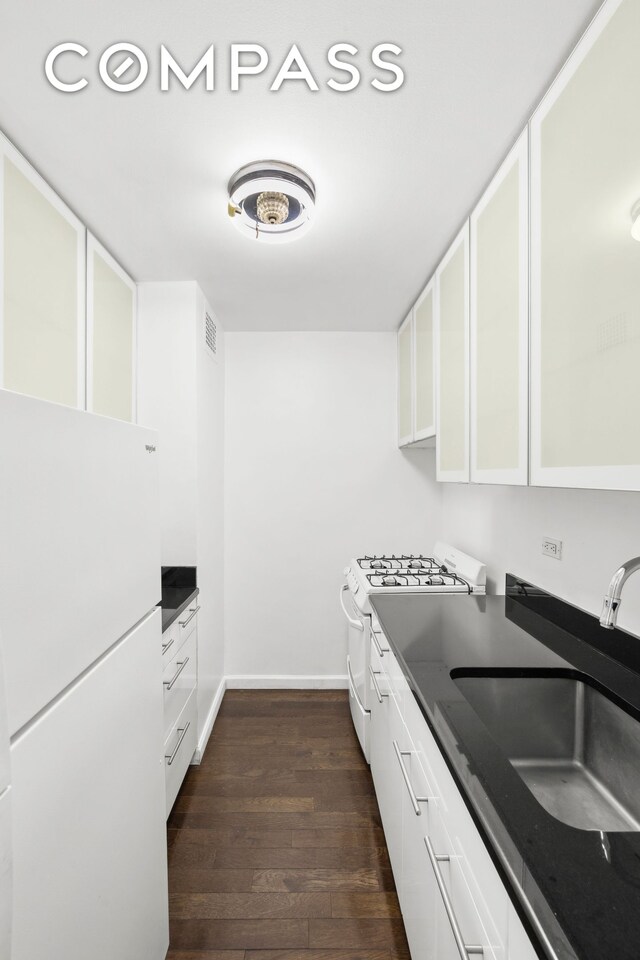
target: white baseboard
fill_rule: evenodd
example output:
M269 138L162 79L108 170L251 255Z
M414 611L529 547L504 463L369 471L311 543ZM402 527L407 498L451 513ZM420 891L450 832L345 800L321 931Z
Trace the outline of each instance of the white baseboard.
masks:
M237 675L225 677L226 689L348 689L348 679L346 675L327 676L289 675Z
M226 679L223 677L216 691L194 754L191 763L195 765L200 764L206 747L213 728L216 717L220 708L226 687Z

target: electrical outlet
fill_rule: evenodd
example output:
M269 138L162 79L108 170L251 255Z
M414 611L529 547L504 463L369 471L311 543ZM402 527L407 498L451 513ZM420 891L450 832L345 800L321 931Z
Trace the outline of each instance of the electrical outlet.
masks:
M543 555L559 560L562 558L562 541L545 537L542 541L542 551Z

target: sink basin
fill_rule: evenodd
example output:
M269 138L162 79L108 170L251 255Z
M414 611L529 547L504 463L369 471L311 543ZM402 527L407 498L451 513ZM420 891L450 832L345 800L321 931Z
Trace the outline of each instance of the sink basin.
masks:
M525 676L459 670L452 672L452 679L538 802L555 818L576 828L609 832L640 830L640 722L593 686L587 677L550 672Z

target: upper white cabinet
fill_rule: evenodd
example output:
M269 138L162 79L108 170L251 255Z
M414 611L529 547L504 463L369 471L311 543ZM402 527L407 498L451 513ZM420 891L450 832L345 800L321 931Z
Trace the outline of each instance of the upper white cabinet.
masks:
M469 225L468 220L449 249L436 272L436 300L437 426L436 459L438 480L464 482L469 480Z
M435 283L431 280L398 330L398 421L399 445L433 446L436 431L435 420L435 368L434 335Z
M399 329L397 345L398 351L398 441L400 447L413 442L413 310L406 318Z
M11 144L0 134L0 216L2 257L0 261L0 385L10 390L70 406L85 407L85 230L83 225Z
M435 308L434 297L435 283L432 279L419 298L414 308L414 437L416 441L425 440L435 437L436 432L435 413L436 408L435 391L434 324L434 314Z
M528 484L528 142L526 129L499 170L470 218L470 306L471 478L472 482Z
M136 421L136 285L101 244L90 233L87 238L87 409L96 413L127 421Z
M631 209L640 197L640 84L638 76L638 51L640 47L640 4L635 0L610 0L602 9L538 109L531 122L531 430L531 483L538 485L630 489L640 489L640 375L640 244L631 238Z

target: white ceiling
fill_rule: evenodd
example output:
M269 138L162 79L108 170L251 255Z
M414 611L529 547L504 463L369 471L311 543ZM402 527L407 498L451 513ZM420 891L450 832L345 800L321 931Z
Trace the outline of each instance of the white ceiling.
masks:
M79 0L26 0L4 4L0 17L0 126L137 280L197 279L228 330L388 330L396 328L557 70L598 7L598 0L328 0L315 4L299 0L187 0L111 0L103 5ZM240 235L226 214L226 183L241 164L268 157L299 164L315 179L318 196L315 223L310 233L294 243L271 247ZM99 53L116 40L136 43L150 56L150 75L142 89L125 95L110 91L96 79ZM42 62L54 44L72 40L88 46L88 88L74 96L56 92L45 80ZM162 42L188 71L212 41L216 48L216 90L159 91L159 47ZM359 46L363 80L357 90L342 95L327 88L326 49L339 40ZM397 42L403 49L404 87L390 95L371 89L368 50L381 41ZM266 75L246 78L239 93L229 92L228 49L233 42L257 42L266 47L272 59ZM292 42L298 43L321 88L314 94L301 82L286 83L278 93L268 92L271 81Z

